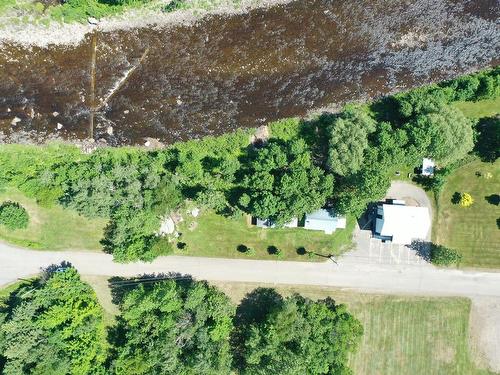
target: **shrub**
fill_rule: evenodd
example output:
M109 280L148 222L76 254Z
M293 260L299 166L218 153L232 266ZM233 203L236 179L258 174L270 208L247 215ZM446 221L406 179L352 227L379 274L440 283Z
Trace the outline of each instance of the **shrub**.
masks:
M436 265L444 266L448 266L454 264L459 264L463 256L458 251L446 247L441 245L431 244L431 262Z
M461 193L460 196L459 204L463 207L468 207L472 205L474 201L472 197L469 193Z
M5 201L0 207L0 224L4 225L8 228L12 230L18 229L22 229L27 227L29 222L29 216L26 210L18 203L9 201Z
M245 255L250 256L254 256L256 253L255 249L251 247L248 247L246 251L245 250Z

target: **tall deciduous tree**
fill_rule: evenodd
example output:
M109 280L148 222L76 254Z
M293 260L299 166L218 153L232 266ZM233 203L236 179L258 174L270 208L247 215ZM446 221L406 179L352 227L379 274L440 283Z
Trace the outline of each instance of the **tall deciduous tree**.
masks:
M234 307L226 296L216 289L201 282L165 280L152 283L142 283L126 293L120 305L122 316L120 328L125 333L118 351L117 358L114 363L114 371L117 375L142 374L152 375L185 374L229 374L231 361L229 342L229 337L232 327L232 318L234 314Z
M368 135L375 130L376 122L366 111L358 107L347 107L342 113L341 117L336 118L329 128L329 135L328 166L333 173L343 176L348 174L357 172L361 167L363 162L363 155L368 146Z
M472 124L470 120L466 118L460 110L451 106L443 106L437 111L420 115L414 120L405 125L411 144L412 142L422 155L435 159L442 165L449 164L462 158L474 148Z
M242 374L298 374L351 374L347 365L348 355L356 349L363 331L361 324L349 313L344 305L338 305L331 299L313 301L296 294L284 299L273 290L265 289L258 289L249 295L239 308L236 321L236 331L233 338L235 346L235 362Z
M69 268L63 271L52 273L46 281L18 291L4 309L6 310L3 323L0 328L0 353L5 359L5 366L2 373L6 375L37 374L73 375L105 374L104 365L106 358L105 330L103 320L103 312L92 289L81 281L75 269Z
M240 198L239 204L252 215L262 218L269 218L279 224L283 224L295 217L319 208L324 205L328 197L332 194L333 184L333 176L327 176L322 169L313 164L310 151L304 141L300 139L285 143L272 141L263 148L256 151L251 157L247 167L244 171L245 175L243 183L244 194Z

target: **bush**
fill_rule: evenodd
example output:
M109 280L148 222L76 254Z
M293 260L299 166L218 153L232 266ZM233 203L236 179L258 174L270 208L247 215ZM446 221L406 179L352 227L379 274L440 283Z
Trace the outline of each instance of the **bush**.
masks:
M469 193L461 193L459 202L460 206L464 207L468 207L472 205L474 201L472 197Z
M250 256L250 257L255 255L256 253L255 249L251 247L248 247L246 251L245 250L245 255Z
M448 266L454 264L459 264L463 256L458 251L446 247L441 245L431 244L431 262L436 265L444 266Z
M4 225L8 228L12 230L18 229L22 229L27 227L29 222L29 216L26 210L18 203L9 201L5 201L0 207L0 224Z

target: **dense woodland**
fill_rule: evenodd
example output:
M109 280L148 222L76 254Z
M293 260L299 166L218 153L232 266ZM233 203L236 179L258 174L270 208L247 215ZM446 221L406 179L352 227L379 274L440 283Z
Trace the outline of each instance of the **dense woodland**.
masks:
M41 278L21 286L0 303L0 372L6 375L37 374L43 375L90 374L157 375L174 374L229 374L235 371L239 374L351 374L347 365L349 353L355 352L364 330L358 320L349 313L344 305L338 305L331 299L314 301L297 295L283 297L274 290L259 288L247 295L238 306L234 305L224 293L206 283L175 275L146 276L133 280L116 278L110 281L114 302L118 304L120 311L115 324L105 327L104 313L92 289L82 281L74 268L65 265L52 267L44 272Z
M110 219L102 243L106 251L113 254L116 261L150 260L172 251L171 243L156 234L163 216L183 205L186 199L194 200L197 205L208 208L228 217L238 217L244 213L272 219L279 224L326 205L335 208L338 212L359 217L368 204L383 197L395 172L418 166L423 156L436 159L441 171L425 184L438 190L449 171L472 150L488 161L498 157L500 120L495 118L479 121L467 118L452 103L456 101L473 101L500 96L500 67L493 69L388 97L367 105L348 105L340 113L323 115L313 120L287 119L269 124L271 139L250 144L251 130L241 130L231 134L174 144L166 149L148 151L137 148L102 148L88 155L82 154L76 147L58 144L42 147L11 145L0 148L0 185L14 186L44 206L60 204L87 217L101 217Z

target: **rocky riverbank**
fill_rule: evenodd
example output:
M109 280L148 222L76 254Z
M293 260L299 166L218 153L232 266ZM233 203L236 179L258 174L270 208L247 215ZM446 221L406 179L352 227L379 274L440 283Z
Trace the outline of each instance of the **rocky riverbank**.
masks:
M71 140L94 139L112 145L143 144L149 140L157 140L165 144L229 132L239 128L256 128L270 121L334 109L346 102L362 101L496 65L500 62L500 31L496 22L500 13L495 1L459 2L452 0L415 0L409 6L407 0L394 0L389 3L376 0L359 1L303 0L277 4L273 2L248 2L248 8L235 9L233 14L224 13L222 9L197 13L186 10L163 15L164 21L137 17L137 25L130 19L109 19L73 35L67 35L67 44L57 45L51 34L45 39L26 39L27 46L5 40L0 50L0 142L42 141L56 138ZM31 38L39 38L35 33L24 32ZM170 16L179 23L167 23Z

